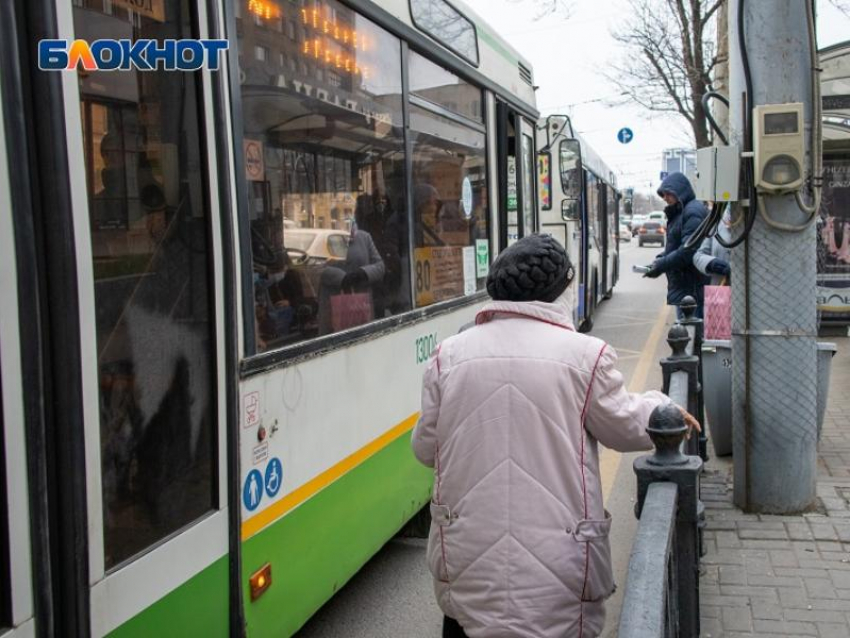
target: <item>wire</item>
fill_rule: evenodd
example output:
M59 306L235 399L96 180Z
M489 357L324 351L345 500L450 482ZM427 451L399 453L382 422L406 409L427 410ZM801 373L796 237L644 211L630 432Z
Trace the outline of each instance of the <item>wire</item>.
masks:
M710 99L717 99L724 103L728 109L730 105L728 98L715 91L709 91L703 95L701 101L704 113L712 129L724 144L728 146L729 143L727 138L714 118L708 104Z

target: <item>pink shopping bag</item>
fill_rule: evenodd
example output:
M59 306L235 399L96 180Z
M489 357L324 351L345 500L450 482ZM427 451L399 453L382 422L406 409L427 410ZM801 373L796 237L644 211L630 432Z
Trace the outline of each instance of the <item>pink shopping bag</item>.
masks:
M731 340L731 286L706 286L704 290L704 330L705 338L711 340Z
M367 323L373 319L373 307L371 293L362 293L340 294L331 296L330 300L331 308L331 326L334 333Z

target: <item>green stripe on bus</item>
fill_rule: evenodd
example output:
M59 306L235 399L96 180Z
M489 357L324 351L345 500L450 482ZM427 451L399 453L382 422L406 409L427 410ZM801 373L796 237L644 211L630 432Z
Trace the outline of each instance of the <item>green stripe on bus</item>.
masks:
M481 25L477 25L477 29L480 39L486 43L495 51L507 60L513 64L518 64L519 60L516 54L512 53L504 47L498 39L487 31L481 26Z
M410 449L410 434L405 434L356 468L346 474L278 521L243 544L243 581L248 635L252 638L291 636L328 600L420 509L429 501L433 472L417 463ZM272 563L272 585L255 603L250 603L249 577L267 563Z
M153 636L202 636L206 638L226 638L229 633L228 557L224 556L196 576L138 615L109 634L110 638L149 638Z

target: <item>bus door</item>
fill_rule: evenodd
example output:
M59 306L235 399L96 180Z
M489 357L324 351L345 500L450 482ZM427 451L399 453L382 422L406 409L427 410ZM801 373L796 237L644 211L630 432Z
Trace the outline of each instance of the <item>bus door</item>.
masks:
M496 99L497 154L499 195L500 231L500 250L523 237L537 231L536 199L536 182L534 129L531 123L507 104Z
M33 100L42 98L32 138L24 147L33 151L32 191L45 193L33 208L41 253L36 263L45 263L42 328L48 354L43 361L47 487L50 583L37 583L51 606L42 613L54 626L53 635L75 636L174 635L228 636L237 588L232 591L228 561L232 540L228 515L227 422L238 428L230 410L226 369L237 369L226 340L225 309L236 305L224 297L223 214L220 201L211 71L177 73L161 70L32 74ZM45 0L32 6L50 6L56 22L44 17L43 37L67 40L209 38L207 5L186 0L162 0L149 4L93 0ZM9 382L4 365L3 391Z
M600 258L600 266L601 270L597 293L597 303L607 294L610 272L610 267L609 258L611 250L609 221L608 216L608 208L607 193L609 188L603 179L598 180L598 210L597 237L599 242Z
M4 118L3 106L6 102L0 85L0 212L0 282L0 633L11 638L36 636L34 612L29 489L24 391L22 339L20 315L18 266L16 262L15 233L11 182L14 178L4 128L10 126L10 120Z

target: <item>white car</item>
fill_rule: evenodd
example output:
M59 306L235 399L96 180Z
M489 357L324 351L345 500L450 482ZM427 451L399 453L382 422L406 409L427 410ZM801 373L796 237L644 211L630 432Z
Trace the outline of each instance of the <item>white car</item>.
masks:
M311 257L323 260L344 260L347 256L350 233L341 230L323 229L307 229L303 228L293 229L286 228L284 232L284 243L287 250L296 253L302 253L307 257Z
M660 222L666 228L667 222L666 214L662 211L652 211L647 217L646 221Z
M627 223L621 222L619 226L619 230L618 237L620 241L631 242L632 237L632 233Z

